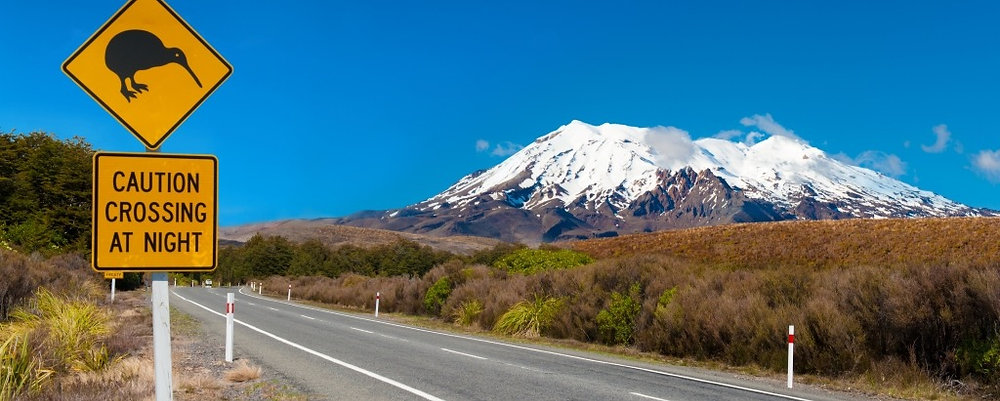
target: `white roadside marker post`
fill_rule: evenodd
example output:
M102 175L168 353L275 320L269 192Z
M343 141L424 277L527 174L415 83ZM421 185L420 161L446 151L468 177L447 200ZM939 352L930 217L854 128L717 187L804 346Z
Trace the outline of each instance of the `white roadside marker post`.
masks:
M258 285L258 289L259 295L262 295L262 283Z
M116 279L111 279L111 303L113 303L115 299L116 281Z
M794 343L794 325L790 325L788 331L788 357L787 388L793 388L793 365Z
M378 292L376 293L375 312L375 317L377 318L379 314L380 293L381 292Z
M172 362L170 338L169 303L169 293L166 273L152 273L152 307L153 329L155 386L156 401L172 401Z
M225 354L225 358L226 362L233 362L233 348L234 314L235 305L234 304L234 293L227 293L226 316L226 335L225 339L226 343Z
M291 284L289 284L288 289L288 294L287 301L289 301L290 303L291 297Z

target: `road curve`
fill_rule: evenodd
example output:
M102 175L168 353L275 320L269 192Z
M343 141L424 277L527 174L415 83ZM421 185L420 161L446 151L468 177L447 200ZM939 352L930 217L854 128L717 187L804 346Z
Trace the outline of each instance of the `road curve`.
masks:
M610 400L636 401L649 400L687 401L728 400L779 400L816 401L861 399L853 395L833 393L807 387L787 390L777 381L745 381L726 374L635 362L586 352L504 342L489 338L441 332L375 319L370 316L350 314L315 308L257 296L246 289L226 288L211 289L180 287L171 289L171 305L201 321L207 332L219 341L206 347L224 347L226 292L236 292L235 356L250 356L294 379L317 399L344 400Z

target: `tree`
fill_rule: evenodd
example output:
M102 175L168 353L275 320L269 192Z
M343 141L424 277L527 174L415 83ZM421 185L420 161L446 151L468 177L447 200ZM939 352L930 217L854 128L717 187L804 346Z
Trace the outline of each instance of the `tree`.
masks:
M296 248L288 269L288 275L295 276L314 275L321 274L331 277L335 277L343 271L342 266L335 266L333 252L318 240L308 240Z
M51 134L36 132L26 135L12 133L0 134L0 226L4 226L11 244L27 252L40 251L53 251L61 249L81 251L89 249L90 229L90 210L93 149L80 137L62 141L58 140Z
M271 236L265 237L256 233L243 247L243 264L246 268L249 275L257 277L263 277L273 275L282 275L286 274L291 263L294 246L286 239L279 236Z

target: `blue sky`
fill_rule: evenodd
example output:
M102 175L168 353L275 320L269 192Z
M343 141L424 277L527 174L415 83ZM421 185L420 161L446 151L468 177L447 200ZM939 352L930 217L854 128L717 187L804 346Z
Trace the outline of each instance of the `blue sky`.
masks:
M163 152L215 154L220 160L220 222L223 226L284 218L340 216L366 209L390 209L416 203L440 192L466 174L499 163L507 153L575 119L594 124L608 122L639 126L675 126L695 138L760 129L743 123L771 121L823 150L971 206L1000 208L1000 23L1000 4L993 2L858 1L854 2L751 1L643 2L453 2L305 1L301 2L173 0L169 4L232 64L236 72L162 145ZM99 150L143 151L139 142L59 70L63 61L125 3L93 0L82 2L3 2L4 33L0 43L0 131L47 131L63 138L82 136Z

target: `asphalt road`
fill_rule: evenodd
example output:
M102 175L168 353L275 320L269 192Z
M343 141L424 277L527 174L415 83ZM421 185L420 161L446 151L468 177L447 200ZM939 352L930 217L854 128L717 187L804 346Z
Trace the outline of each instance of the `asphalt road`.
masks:
M356 315L319 309L251 295L249 289L219 288L214 289L172 287L170 305L195 317L218 342L204 347L224 347L226 292L236 292L235 357L250 356L294 379L317 398L336 400L641 400L695 401L706 400L854 400L857 396L829 392L804 386L786 390L783 382L768 380L745 380L727 374L661 365L653 365L580 351L510 343L488 338L440 332L375 319L370 315Z

